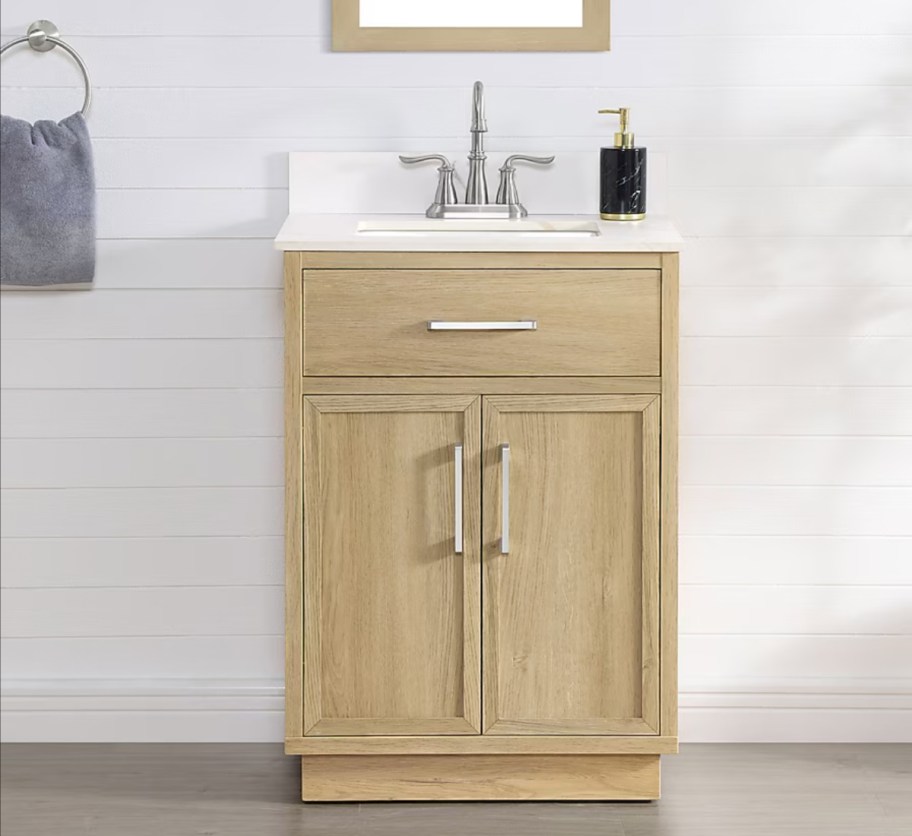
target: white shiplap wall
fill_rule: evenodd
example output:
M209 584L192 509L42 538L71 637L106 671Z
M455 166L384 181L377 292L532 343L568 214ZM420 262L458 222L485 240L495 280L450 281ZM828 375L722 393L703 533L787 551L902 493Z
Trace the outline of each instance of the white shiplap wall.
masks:
M471 81L486 80L494 149L579 150L596 148L612 129L594 113L599 106L631 105L640 141L668 157L673 214L687 237L682 292L682 735L690 740L912 740L912 6L905 0L613 0L614 48L608 55L355 55L328 51L329 0L204 0L127 5L113 0L3 0L3 39L20 34L34 17L51 17L86 58L97 88L90 124L96 143L100 219L98 288L89 293L2 295L2 611L3 733L10 739L281 739L281 264L269 243L286 211L286 151L430 149L464 144ZM3 59L3 112L30 118L64 116L80 101L76 74L61 55L23 51Z

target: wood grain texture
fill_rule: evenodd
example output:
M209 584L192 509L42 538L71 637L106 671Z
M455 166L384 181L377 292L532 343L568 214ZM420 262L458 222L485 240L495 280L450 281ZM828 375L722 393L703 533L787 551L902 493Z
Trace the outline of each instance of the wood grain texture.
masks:
M302 757L302 798L306 801L436 801L600 800L652 800L660 797L660 759L658 755L568 755L546 756L426 755L422 756L308 756Z
M456 269L470 270L487 269L531 270L556 269L577 270L582 269L636 269L657 270L662 268L662 253L584 253L570 252L562 253L480 252L424 252L307 251L301 253L304 270L321 269L419 270Z
M332 46L335 51L390 51L397 52L420 51L492 51L501 52L524 51L607 51L610 45L610 0L583 0L583 26L578 28L420 28L369 28L360 26L360 0L333 0Z
M677 738L649 736L547 735L527 736L470 735L466 736L440 735L436 736L305 737L285 739L285 753L291 755L514 755L673 754L679 750Z
M660 372L660 292L658 271L520 271L491 269L486 271L428 270L417 272L373 270L305 270L305 374L319 376L531 376L564 375L653 376ZM427 321L495 321L537 319L536 331L492 332L429 332Z
M660 733L669 736L678 736L678 464L679 442L678 438L679 384L679 256L676 252L663 255L662 286L662 370L663 392L661 400L661 514L660 533L661 553L660 584L661 619L661 687L661 708Z
M658 734L658 398L642 396L493 396L484 402L484 513L485 597L484 664L485 731L489 734ZM500 444L511 445L510 519L512 548L507 556L500 553L502 485Z
M303 592L303 495L302 474L303 458L302 435L302 334L299 324L302 318L302 274L300 254L287 252L285 259L284 295L285 343L285 398L284 411L285 433L285 730L286 736L299 736L303 734Z
M483 394L659 394L662 390L662 379L654 377L530 377L519 378L475 377L453 377L444 379L431 377L386 378L380 377L305 377L302 390L307 394Z
M305 499L305 733L311 735L366 734L465 734L480 731L480 569L479 565L480 397L462 396L330 396L305 398L305 433L308 448ZM464 556L454 553L454 445L465 445Z

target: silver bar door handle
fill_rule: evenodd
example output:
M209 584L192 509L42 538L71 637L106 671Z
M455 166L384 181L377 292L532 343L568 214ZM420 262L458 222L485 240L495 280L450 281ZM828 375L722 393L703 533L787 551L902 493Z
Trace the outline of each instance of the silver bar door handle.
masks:
M535 331L538 327L538 320L502 321L432 321L427 322L427 331Z
M455 484L454 495L455 499L454 514L455 526L454 530L455 554L462 554L464 550L463 519L464 508L463 497L463 470L464 448L463 444L455 444Z
M501 528L502 532L501 545L501 554L509 554L510 550L510 520L509 516L510 504L510 445L506 443L501 445L502 487L502 515Z

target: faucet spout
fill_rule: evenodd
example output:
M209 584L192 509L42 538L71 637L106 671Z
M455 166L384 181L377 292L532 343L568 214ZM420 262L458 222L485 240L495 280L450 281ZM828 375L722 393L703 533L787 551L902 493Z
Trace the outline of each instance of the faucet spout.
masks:
M476 81L473 90L473 112L471 130L473 133L478 132L487 132L487 127L485 115L484 86L481 81Z
M465 203L469 205L488 205L488 190L486 176L486 155L484 151L484 140L483 135L487 130L485 114L484 91L484 84L480 81L476 81L473 90L473 106L471 131L471 151L468 158L469 164Z

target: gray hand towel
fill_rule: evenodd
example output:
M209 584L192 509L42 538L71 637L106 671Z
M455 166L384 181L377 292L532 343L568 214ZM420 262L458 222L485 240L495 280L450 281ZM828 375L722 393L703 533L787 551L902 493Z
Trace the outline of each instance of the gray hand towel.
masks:
M40 121L35 124L6 116L0 117L0 273L0 285L26 287L75 287L91 285L95 270L95 187L91 142L82 113L76 113L58 122Z

